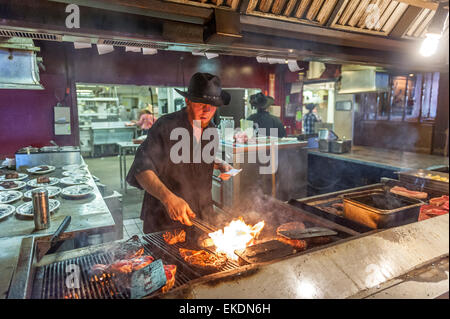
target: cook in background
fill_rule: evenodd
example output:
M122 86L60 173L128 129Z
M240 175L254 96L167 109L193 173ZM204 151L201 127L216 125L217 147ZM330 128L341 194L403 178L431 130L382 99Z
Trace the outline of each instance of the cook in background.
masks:
M141 110L139 119L138 121L132 120L131 123L127 123L126 125L128 126L132 126L137 125L142 130L141 135L147 135L148 131L156 121L156 118L151 111L147 108L142 110Z
M181 223L188 226L192 225L190 218L199 217L206 220L213 214L212 187L212 177L214 168L219 169L223 174L233 168L219 158L206 163L203 155L199 161L192 160L194 155L192 150L196 147L200 147L200 154L211 151L210 143L214 143L214 148L217 149L219 141L218 137L203 136L204 129L215 126L210 122L217 108L230 103L230 95L222 90L220 80L217 76L206 73L197 73L192 76L187 92L178 91L185 99L186 106L180 110L160 117L150 129L145 140L137 150L134 161L127 176L127 181L130 185L146 190L144 197L141 213L144 233L154 232L178 228ZM175 144L180 145L180 135L174 140L170 139L171 132L176 129L189 133L189 161L172 162L171 151ZM192 121L200 121L202 127L194 126Z
M257 109L257 113L251 115L246 119L252 121L257 124L255 125L260 133L263 127L267 136L269 136L271 128L277 128L277 133L276 137L286 137L286 132L282 123L279 118L269 113L267 110L267 108L274 104L274 99L261 93L258 93L250 96L250 103L253 107Z
M303 120L304 133L307 134L314 134L315 124L316 123L321 121L320 117L316 114L315 115L314 111L317 105L313 103L309 103L304 106L308 109L308 113L304 115Z
M130 113L122 103L120 106L119 104L118 111L119 119L122 121L129 121L130 119Z

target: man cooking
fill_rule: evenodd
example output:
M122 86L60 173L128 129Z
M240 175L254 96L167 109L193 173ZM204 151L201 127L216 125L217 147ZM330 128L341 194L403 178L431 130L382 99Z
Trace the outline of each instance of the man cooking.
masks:
M213 168L217 168L223 173L233 168L225 162L218 159L210 161L203 156L199 157L195 154L211 153L211 142L216 150L220 139L216 136L203 133L213 126L211 122L217 107L230 104L230 95L221 89L221 83L219 77L206 73L197 73L192 76L187 92L176 91L185 97L186 107L176 112L163 116L155 122L148 132L147 137L138 149L133 163L127 176L127 181L130 185L146 190L144 197L141 213L144 233L154 232L176 228L182 224L190 226L192 218L198 217L203 219L212 213L213 202L211 193ZM190 142L189 148L182 148L186 161L179 161L177 150L180 142L179 135L183 132L187 132L189 136L184 140ZM222 179L230 178L225 174L221 174ZM216 154L209 154L212 158Z
M275 137L279 137L281 138L286 136L286 132L284 127L280 119L274 116L267 111L267 108L274 104L274 99L261 93L258 93L250 96L250 102L251 106L257 109L257 113L251 115L246 119L254 122L260 132L257 132L260 134L262 130L260 129L265 129L265 135L267 136L271 135L271 128L275 128Z

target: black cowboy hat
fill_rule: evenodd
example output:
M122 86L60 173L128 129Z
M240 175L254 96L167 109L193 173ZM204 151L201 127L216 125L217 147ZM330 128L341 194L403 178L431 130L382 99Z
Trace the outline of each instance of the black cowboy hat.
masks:
M258 94L251 95L250 98L250 104L254 107L262 109L265 109L274 104L274 100L272 97L268 96L265 95L261 93L256 93Z
M306 105L305 103L305 108L311 111L318 105L314 103L307 103Z
M218 76L207 73L196 73L191 77L187 93L177 89L175 89L179 94L193 102L209 104L215 106L219 106L228 105L231 99L230 94L222 90L221 86L221 82Z

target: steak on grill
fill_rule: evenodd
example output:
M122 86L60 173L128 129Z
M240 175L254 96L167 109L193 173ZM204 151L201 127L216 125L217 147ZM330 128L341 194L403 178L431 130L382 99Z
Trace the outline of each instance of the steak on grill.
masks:
M215 254L210 253L204 250L192 250L183 248L179 248L180 255L182 256L185 261L194 266L199 268L206 269L212 269L216 270L225 265L227 261L226 255L221 253Z

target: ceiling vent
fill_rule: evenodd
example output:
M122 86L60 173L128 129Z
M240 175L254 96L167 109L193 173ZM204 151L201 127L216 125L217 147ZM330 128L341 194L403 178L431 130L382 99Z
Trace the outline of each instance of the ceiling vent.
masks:
M36 40L58 41L62 41L62 35L53 34L40 32L35 32L25 31L6 29L0 29L0 36L4 37L13 38L11 37L20 38L26 38Z
M126 47L132 47L151 48L160 50L164 50L168 48L168 45L161 44L149 42L142 42L123 40L102 39L98 39L98 44L103 44L115 46Z

